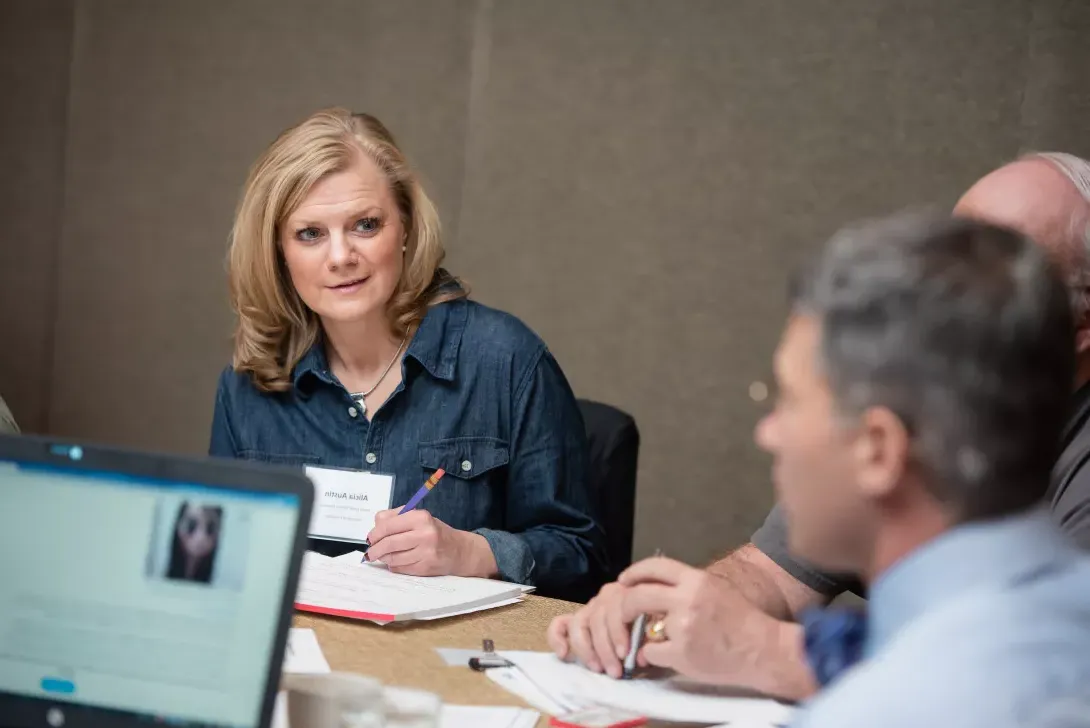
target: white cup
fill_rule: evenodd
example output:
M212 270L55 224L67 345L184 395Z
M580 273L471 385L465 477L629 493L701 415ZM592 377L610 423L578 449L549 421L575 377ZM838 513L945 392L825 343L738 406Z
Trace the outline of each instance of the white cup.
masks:
M364 676L345 672L334 672L325 674L282 674L282 685L286 691L288 720L291 728L386 728L383 685L378 681Z
M385 712L387 728L438 728L442 703L438 695L421 690L395 687L386 687L384 691Z

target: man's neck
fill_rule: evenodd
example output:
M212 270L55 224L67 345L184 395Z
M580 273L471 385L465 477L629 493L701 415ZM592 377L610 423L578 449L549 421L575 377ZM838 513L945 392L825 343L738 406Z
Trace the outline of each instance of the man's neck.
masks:
M862 571L864 582L869 586L883 574L894 566L905 557L950 529L953 525L951 518L937 504L925 503L902 509L890 515L878 530L870 555L869 561Z

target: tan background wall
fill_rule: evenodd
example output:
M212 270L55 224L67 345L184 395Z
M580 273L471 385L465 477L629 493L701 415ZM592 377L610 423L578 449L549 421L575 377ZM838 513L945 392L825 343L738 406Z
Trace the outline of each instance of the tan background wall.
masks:
M222 261L233 207L248 164L276 133L322 105L340 104L383 117L417 161L444 216L453 268L473 282L478 299L520 315L550 343L580 395L613 402L636 415L644 435L637 527L638 555L657 547L697 562L745 540L772 500L765 461L749 438L760 408L747 397L748 383L765 377L784 313L784 281L791 266L845 220L927 202L948 206L975 177L1027 147L1055 147L1090 155L1086 121L1090 113L1090 3L1018 0L449 0L426 2L243 0L4 0L0 5L0 156L4 187L0 209L0 390L26 429L169 451L202 452L206 442L215 377L228 358L230 325Z

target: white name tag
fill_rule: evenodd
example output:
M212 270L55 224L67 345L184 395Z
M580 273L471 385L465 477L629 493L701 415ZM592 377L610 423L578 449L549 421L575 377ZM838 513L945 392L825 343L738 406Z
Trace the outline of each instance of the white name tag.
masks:
M394 478L390 475L340 469L307 466L304 470L315 486L315 502L307 534L312 537L331 540L363 542L374 526L377 512L390 508Z

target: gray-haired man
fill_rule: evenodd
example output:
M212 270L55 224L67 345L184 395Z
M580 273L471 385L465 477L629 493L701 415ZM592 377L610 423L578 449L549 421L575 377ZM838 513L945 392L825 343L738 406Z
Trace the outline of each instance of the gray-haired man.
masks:
M677 613L684 614L695 638L688 642L675 635L666 666L714 682L741 685L795 699L812 694L818 685L806 659L802 627L793 621L806 608L826 603L844 590L863 591L855 578L815 567L789 553L782 510L776 507L750 542L704 570L692 570L670 561L670 569L686 572L686 586L673 589ZM1090 456L1090 323L1087 300L1090 283L1090 163L1068 154L1046 153L1026 156L983 177L959 200L954 214L1009 226L1029 236L1061 266L1074 306L1076 368L1072 414L1063 433L1065 448L1054 469L1047 495L1054 521L1081 546L1090 547L1090 468L1083 465ZM577 656L584 664L617 675L628 643L628 626L620 617L627 587L609 583L589 604L574 615L559 618L549 630L550 643L559 654Z

